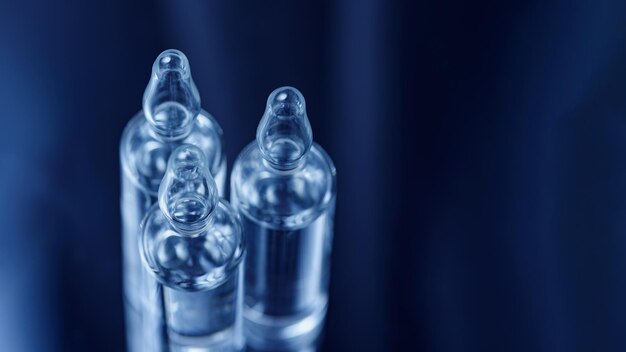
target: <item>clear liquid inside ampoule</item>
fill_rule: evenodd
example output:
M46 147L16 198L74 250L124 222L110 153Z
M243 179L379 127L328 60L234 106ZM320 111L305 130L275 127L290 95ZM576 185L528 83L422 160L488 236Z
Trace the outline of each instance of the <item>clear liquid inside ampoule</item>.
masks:
M327 307L327 291L329 279L329 260L332 238L332 209L328 209L318 215L316 219L305 227L288 227L277 229L269 227L244 213L242 217L243 226L246 230L247 240L245 314L247 320L246 327L249 338L262 337L262 341L249 341L256 346L281 347L304 345L310 343L309 339L316 338L322 325ZM303 339L300 341L291 341L294 339Z
M217 287L203 291L193 292L164 287L164 294L165 308L167 319L169 343L172 352L183 351L238 351L243 348L242 319L241 314L237 314L237 310L241 305L243 283L240 269L233 273L224 283Z

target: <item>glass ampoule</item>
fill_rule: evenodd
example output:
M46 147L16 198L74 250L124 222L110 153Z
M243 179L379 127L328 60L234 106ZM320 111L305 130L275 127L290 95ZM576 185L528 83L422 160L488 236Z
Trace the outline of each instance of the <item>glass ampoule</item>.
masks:
M152 272L162 287L159 291L162 295L161 302L163 306L169 351L240 351L245 347L242 328L243 282L242 262L245 251L239 214L224 200L219 198L215 183L206 165L206 159L200 149L191 145L182 145L172 153L158 195L158 203L151 208L143 221L139 244L142 259L148 271Z
M150 79L143 97L143 109L133 117L124 130L120 145L122 238L124 291L124 295L128 348L129 352L158 351L159 336L153 336L163 329L159 327L161 311L148 298L154 295L152 291L156 286L143 272L138 249L139 224L150 207L156 202L158 189L165 172L167 161L172 151L181 144L192 144L198 146L207 157L207 164L216 181L220 194L224 192L226 171L226 161L223 145L221 128L212 116L201 108L199 94L192 79L188 60L184 54L178 50L170 49L161 53L154 62Z
M231 203L240 213L247 242L247 255L245 267L244 329L248 345L257 350L299 350L309 346L317 337L322 329L327 308L330 254L332 242L336 187L336 171L332 161L323 149L312 140L312 131L307 117L304 98L296 88L284 87L276 90L269 96L265 112L258 127L256 140L244 148L235 162L231 176Z

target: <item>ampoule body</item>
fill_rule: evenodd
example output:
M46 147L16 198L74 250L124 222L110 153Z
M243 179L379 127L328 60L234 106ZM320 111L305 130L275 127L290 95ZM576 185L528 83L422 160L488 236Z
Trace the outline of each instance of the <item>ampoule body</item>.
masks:
M156 203L158 189L166 169L167 160L174 149L183 144L192 144L198 146L207 158L207 164L216 181L220 194L224 192L226 171L226 159L223 146L221 127L209 113L201 109L198 91L192 79L189 64L185 55L178 50L170 49L161 53L154 62L150 79L143 97L143 109L133 117L124 130L120 145L123 274L124 296L128 350L132 352L157 352L161 349L158 342L162 330L160 317L162 313L150 298L154 296L155 282L146 275L140 259L138 245L139 225L149 208Z
M303 96L295 88L283 87L274 91L268 99L265 113L258 127L256 140L244 148L235 162L231 176L231 203L240 213L247 242L247 254L245 275L244 328L248 344L255 349L267 350L290 349L308 345L316 339L322 328L327 308L330 258L336 193L336 172L333 162L323 149L313 141Z
M173 152L168 163L167 171L159 190L158 203L151 208L143 221L140 242L141 257L147 270L152 273L160 286L158 291L161 295L158 300L163 305L168 347L171 352L186 351L193 352L210 351L240 351L245 347L242 329L242 298L243 280L242 263L245 252L245 245L238 213L223 199L219 197L215 183L206 166L205 158L201 150L191 145L182 145Z

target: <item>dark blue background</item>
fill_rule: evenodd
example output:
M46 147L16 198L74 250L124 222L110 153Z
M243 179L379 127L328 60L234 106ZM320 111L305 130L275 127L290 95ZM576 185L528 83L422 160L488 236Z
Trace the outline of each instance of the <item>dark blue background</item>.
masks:
M118 142L125 123L138 111L153 60L164 48L178 48L188 55L204 108L214 114L225 130L229 168L241 148L252 140L268 94L279 85L294 85L305 95L315 140L326 148L336 163L339 183L332 271L331 300L323 351L626 351L626 23L625 1L411 1L355 0L238 2L234 1L137 1L75 2L3 0L0 4L0 285L0 351L123 351L124 343L121 291Z

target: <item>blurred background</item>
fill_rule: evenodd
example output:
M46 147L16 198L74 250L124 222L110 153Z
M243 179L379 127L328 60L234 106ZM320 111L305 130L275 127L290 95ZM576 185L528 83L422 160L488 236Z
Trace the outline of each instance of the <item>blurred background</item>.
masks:
M352 0L235 2L231 1L121 1L60 3L52 1L4 0L0 2L0 198L0 351L123 351L125 347L121 281L118 143L124 126L139 109L154 58L164 49L177 48L187 54L204 108L215 116L225 131L229 169L240 150L253 139L268 94L276 87L292 84L304 93L315 138L331 155L338 169L338 194L329 309L323 351L626 351L626 22L625 1L418 1Z

